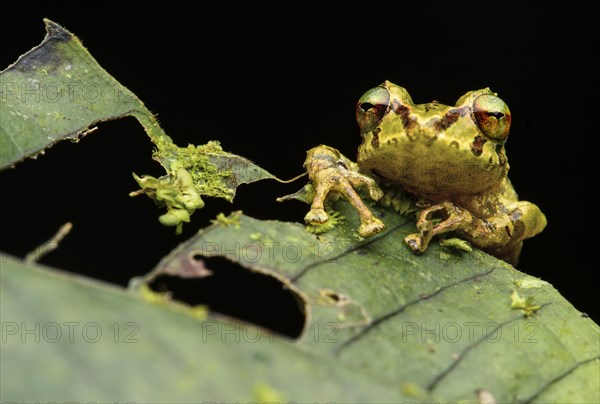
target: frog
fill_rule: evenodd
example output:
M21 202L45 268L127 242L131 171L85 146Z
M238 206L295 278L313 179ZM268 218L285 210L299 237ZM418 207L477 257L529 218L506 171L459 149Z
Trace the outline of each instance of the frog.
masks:
M368 197L374 201L381 200L384 194L381 184L391 184L401 187L407 194L420 201L422 207L416 215L416 231L406 236L403 241L416 254L424 254L433 237L452 233L466 240L474 246L513 265L517 265L524 240L539 234L547 224L546 217L536 204L520 200L508 177L509 165L505 147L511 124L512 116L506 103L488 88L468 92L459 98L453 107L436 101L416 105L406 89L388 80L364 93L356 104L356 116L362 138L355 163L333 147L320 145L309 150L304 163L314 194L309 211L304 220L312 225L326 223L329 217L324 203L333 196L343 195L357 211L360 221L357 231L360 237L367 238L380 232L386 227L384 222L372 212L357 191L363 189Z

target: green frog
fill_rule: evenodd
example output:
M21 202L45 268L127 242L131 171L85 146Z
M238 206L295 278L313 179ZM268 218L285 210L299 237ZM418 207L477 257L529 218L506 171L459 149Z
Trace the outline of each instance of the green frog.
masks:
M509 166L504 146L511 126L511 114L506 103L488 88L469 92L459 98L454 106L444 105L436 101L424 104L414 104L408 91L386 80L384 83L366 92L359 100L356 107L356 115L363 141L359 148L356 164L335 149L322 144L308 151L305 166L315 192L310 210L304 220L312 224L324 223L329 217L323 205L330 192L343 194L356 209L360 217L359 236L368 237L381 231L386 226L363 202L354 188L365 187L371 200L379 200L384 195L377 182L397 184L426 203L426 207L417 214L416 233L406 236L405 241L412 251L418 254L425 252L433 236L449 232L454 232L475 246L514 265L518 262L523 241L541 232L546 225L546 217L535 204L520 200L507 176Z

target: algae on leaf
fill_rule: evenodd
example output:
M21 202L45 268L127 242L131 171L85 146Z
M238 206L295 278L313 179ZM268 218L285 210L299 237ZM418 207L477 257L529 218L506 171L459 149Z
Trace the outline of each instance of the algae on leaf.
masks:
M47 34L42 43L22 56L12 65L0 73L0 170L8 168L28 157L35 157L59 141L66 140L76 141L95 129L94 124L131 115L139 121L155 146L153 158L165 168L166 175L160 178L144 175L134 177L141 189L132 193L133 196L145 193L168 211L160 217L161 224L175 226L178 232L194 211L204 206L201 196L219 197L232 201L238 185L265 179L278 179L273 175L244 158L224 151L217 141L210 141L203 145L177 146L163 130L154 116L137 96L123 86L102 68L76 37L56 23L45 19Z

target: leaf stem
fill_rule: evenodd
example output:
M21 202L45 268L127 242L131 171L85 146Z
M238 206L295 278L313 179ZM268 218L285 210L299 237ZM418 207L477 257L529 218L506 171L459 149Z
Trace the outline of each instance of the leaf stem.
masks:
M44 256L57 248L62 240L72 229L73 225L69 221L61 226L54 236L47 241L43 243L36 248L25 256L24 261L27 264L33 263L38 261Z

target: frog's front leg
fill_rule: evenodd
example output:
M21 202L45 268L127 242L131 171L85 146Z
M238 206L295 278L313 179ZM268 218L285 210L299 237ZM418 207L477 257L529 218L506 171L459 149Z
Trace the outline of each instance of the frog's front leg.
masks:
M514 265L517 263L523 240L534 236L543 230L546 225L546 218L537 206L527 201L519 201L507 205L505 211L508 213L503 213L483 219L474 216L467 210L450 202L444 202L425 209L419 213L417 223L418 233L410 234L404 240L415 253L423 253L434 235L455 231L476 246ZM430 217L434 212L442 211L444 220L434 225Z
M359 173L358 166L335 149L328 146L320 145L308 151L306 160L304 165L315 189L315 193L310 210L305 217L305 221L312 224L324 223L329 217L324 208L324 203L330 192L338 192L345 196L351 204L355 207L359 214L361 223L358 229L360 237L367 237L380 231L386 226L379 219L375 217L356 192L353 187L366 186L369 192L369 196L374 200L378 200L384 195L373 179Z

